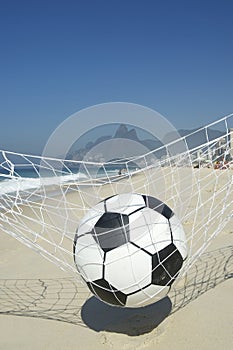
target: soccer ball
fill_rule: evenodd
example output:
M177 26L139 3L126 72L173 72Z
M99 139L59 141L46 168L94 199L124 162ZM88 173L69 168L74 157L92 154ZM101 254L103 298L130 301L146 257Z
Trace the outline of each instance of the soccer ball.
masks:
M89 210L80 223L74 241L74 259L77 269L91 291L100 299L109 304L124 307L141 307L152 303L166 296L172 284L178 275L183 263L187 256L187 251L185 234L181 224L172 210L164 203L154 197L133 193L127 193L112 196L100 202Z

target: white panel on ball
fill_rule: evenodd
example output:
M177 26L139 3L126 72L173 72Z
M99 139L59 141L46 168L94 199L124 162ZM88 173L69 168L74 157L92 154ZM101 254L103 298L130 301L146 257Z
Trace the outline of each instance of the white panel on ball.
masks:
M166 286L162 286L152 285L152 284L140 291L127 297L126 306L129 307L142 307L148 305L161 299L167 295L169 291L170 287Z
M104 254L94 239L91 234L87 234L77 239L75 251L75 260L76 264L80 271L84 273L83 278L87 281L93 281L102 278L103 272L103 258Z
M145 204L144 200L142 196L137 194L125 193L127 194L122 194L119 196L114 196L106 200L106 205L107 211L111 211L129 215L130 214L136 210L137 210L145 206Z
M133 213L129 218L130 235L131 241L137 244L142 248L146 249L149 253L153 254L158 251L162 249L171 243L171 236L170 227L168 221L164 216L157 212L149 208L144 208L139 212Z
M151 281L151 269L152 265L151 256L129 243L126 244L111 251L107 252L105 262L105 279L116 288L122 292L126 294L131 293L148 285Z

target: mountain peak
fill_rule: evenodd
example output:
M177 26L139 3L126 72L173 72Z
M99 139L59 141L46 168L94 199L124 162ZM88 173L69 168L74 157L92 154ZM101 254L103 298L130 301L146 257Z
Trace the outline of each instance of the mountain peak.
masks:
M133 128L129 130L125 124L120 124L114 136L114 138L124 138L133 140L138 141L139 141L136 130Z

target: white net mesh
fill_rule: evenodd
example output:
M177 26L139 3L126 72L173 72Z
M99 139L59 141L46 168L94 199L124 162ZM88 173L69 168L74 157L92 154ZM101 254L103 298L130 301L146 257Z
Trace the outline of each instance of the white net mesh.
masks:
M229 115L190 134L160 147L141 156L106 162L98 162L65 160L34 156L4 151L0 151L0 226L1 230L33 249L63 269L76 276L80 275L74 263L73 254L73 244L75 233L80 221L86 213L88 209L100 201L112 195L129 192L149 195L158 198L172 208L183 224L187 240L188 257L183 268L184 275L216 235L228 225L232 217L233 205L232 185L233 173L233 115ZM181 142L186 148L181 152L174 154L174 150Z

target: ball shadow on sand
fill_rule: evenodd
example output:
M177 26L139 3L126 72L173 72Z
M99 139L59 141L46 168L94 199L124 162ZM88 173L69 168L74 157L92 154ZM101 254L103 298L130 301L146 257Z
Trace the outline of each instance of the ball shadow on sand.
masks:
M111 306L104 303L93 296L84 303L81 312L81 316L84 323L90 328L98 332L102 331L106 331L126 334L132 336L136 336L150 332L158 326L170 313L172 308L172 304L169 298L166 297L151 305L139 308L123 308Z

